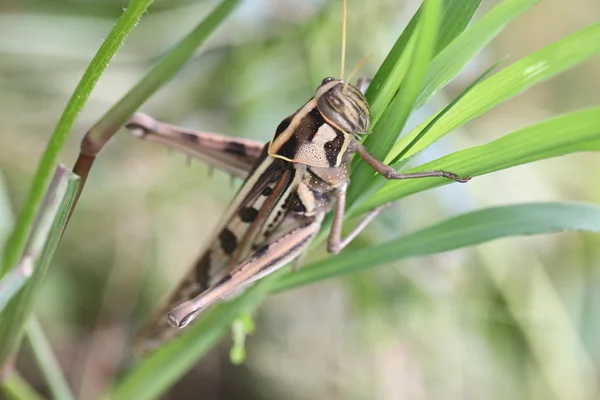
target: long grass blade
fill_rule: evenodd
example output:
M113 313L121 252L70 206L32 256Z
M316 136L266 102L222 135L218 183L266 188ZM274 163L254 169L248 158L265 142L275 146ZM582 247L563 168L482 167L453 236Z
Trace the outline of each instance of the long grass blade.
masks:
M78 178L70 173L64 166L59 165L42 204L40 208L27 243L17 267L28 271L33 270L32 275L21 290L12 298L2 312L0 322L0 365L6 369L5 363L8 361L20 342L24 329L25 323L31 314L39 289L60 239L65 223L77 189Z
M576 112L554 118L547 121L524 128L487 144L463 150L440 158L410 170L421 170L449 169L461 175L478 176L523 164L576 152L587 151L598 151L600 140L600 107ZM373 196L364 203L356 210L357 214L389 202L411 194L450 183L445 179L430 178L399 181L389 181Z
M423 4L417 11L399 37L375 75L367 91L366 96L370 105L373 122L377 121L398 90L406 72L414 44L414 32L421 17ZM434 54L438 53L442 50L453 40L464 31L480 4L482 0L447 0L443 2L439 26L439 33L436 38Z
M136 364L134 368L125 374L111 392L106 395L105 399L118 400L137 399L141 400L158 398L190 368L196 363L198 359L214 346L229 329L234 320L243 314L252 312L258 305L276 276L270 275L257 283L233 301L219 305L210 310L196 322L180 337L158 349L153 353Z
M445 47L430 63L422 90L415 103L415 109L423 105L449 82L456 77L461 70L511 22L541 0L509 0L501 3L475 22L460 35Z
M373 134L368 136L364 142L373 156L379 159L383 159L396 139L412 110L416 99L421 90L427 69L435 48L439 21L439 15L441 11L441 2L437 0L426 0L423 4L423 12L418 25L414 42L414 52L404 80L400 86L399 93L383 113L380 122L372 121ZM372 168L357 157L353 163L352 184L348 191L347 203L350 207L360 196L365 194L364 189L372 178L374 174Z
M18 263L26 244L38 210L48 189L54 171L58 163L59 154L65 143L79 114L83 108L96 84L128 34L138 22L152 0L132 0L112 30L102 44L83 75L67 104L50 139L45 151L39 163L25 204L7 246L0 273L1 276L10 268Z
M507 67L486 80L473 89L449 112L442 118L438 122L406 156L408 157L422 150L459 126L463 125L536 84L552 77L582 62L600 51L600 23L596 23L529 55ZM429 121L425 121L399 140L393 147L385 159L387 163L396 158L407 144L427 125Z
M71 400L75 399L64 377L60 366L52 350L40 323L34 316L29 321L27 328L27 338L39 367L44 377L52 395L55 400Z
M32 388L29 385L17 372L12 372L2 383L2 390L7 400L44 400L44 398L40 395Z
M473 212L449 219L433 226L382 244L344 253L307 266L297 273L288 274L274 284L271 289L277 292L337 276L353 273L405 258L439 253L482 243L504 237L539 234L566 231L583 231L600 233L600 206L588 204L566 203L532 203L490 208Z

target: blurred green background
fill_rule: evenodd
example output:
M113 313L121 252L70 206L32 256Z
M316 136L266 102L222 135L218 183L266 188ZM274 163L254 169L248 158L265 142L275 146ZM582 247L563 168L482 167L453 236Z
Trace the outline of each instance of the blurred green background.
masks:
M404 262L270 297L256 314L256 333L248 338L246 364L236 367L229 362L230 340L224 340L166 395L165 399L576 399L600 381L600 239L592 234L564 234L501 240L472 248ZM207 167L154 144L142 142L123 133L107 147L98 161L50 270L37 311L78 399L92 398L103 391L132 358L128 343L137 328L198 255L239 184L220 172L211 176ZM166 121L205 130L268 141L278 123L308 99L324 76L339 75L341 2L321 0L246 0L207 43L202 54L144 106L142 110ZM3 210L19 211L41 152L81 74L126 3L113 0L0 0L0 240L10 229L11 219ZM575 154L480 177L465 185L452 185L407 198L379 218L352 246L390 239L460 213L489 206L536 201L600 201L598 154ZM82 134L149 69L153 62L216 4L212 1L157 0L108 68L82 114L62 160L69 166L75 159ZM532 89L439 142L421 157L427 159L482 143L557 114L600 103L600 61L598 57ZM509 26L443 93L412 116L409 129L441 107L491 64L508 55L508 64L600 18L600 3L596 0L545 0ZM371 56L359 74L372 76L420 2L409 0L349 1L347 71L367 54ZM25 345L18 362L20 372L43 391L42 380ZM499 2L484 0L476 17Z

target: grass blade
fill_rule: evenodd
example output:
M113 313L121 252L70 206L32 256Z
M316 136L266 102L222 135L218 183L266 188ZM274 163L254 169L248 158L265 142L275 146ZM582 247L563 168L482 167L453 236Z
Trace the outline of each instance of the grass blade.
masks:
M198 359L214 346L229 329L234 320L245 313L249 313L257 306L277 274L264 278L233 301L215 306L190 327L177 339L161 347L149 356L141 360L132 370L125 374L117 385L105 398L113 400L122 400L136 399L141 400L157 398L179 379L188 370L195 365Z
M579 231L600 232L600 206L588 204L566 203L533 203L490 208L461 215L425 229L383 244L339 254L308 266L296 273L287 274L272 286L273 291L281 291L329 278L356 272L405 258L438 253L474 245L504 237L539 234L566 231Z
M60 366L57 361L43 330L36 317L30 319L27 328L27 336L34 355L52 395L54 400L70 400L75 399L62 373Z
M418 24L422 13L423 5L417 11L403 31L375 75L367 91L366 96L370 105L373 122L377 121L397 92L404 77L413 49L414 43L409 44L414 35L414 31ZM439 52L465 29L480 4L482 0L447 0L443 2L436 44L434 54Z
M2 277L0 281L0 313L3 311L6 305L22 288L33 272L33 268L28 259L14 268Z
M421 107L436 93L457 76L460 71L493 39L504 29L506 25L540 1L541 0L509 0L501 3L475 22L459 36L449 44L434 58L429 66L422 91L415 103L415 108Z
M20 267L31 268L33 265L33 274L22 290L11 300L3 311L0 326L0 365L6 368L5 364L17 347L21 339L25 323L31 314L38 291L59 241L66 221L66 217L71 206L77 189L78 178L70 173L64 166L59 166L57 169L48 191L41 206L30 236L19 263Z
M17 372L12 372L2 383L2 387L4 394L8 400L44 400L33 388L31 388L28 384Z
M498 62L490 67L479 76L452 101L446 106L432 119L428 123L419 134L415 136L411 142L403 149L393 162L394 163L398 162L404 159L404 155L408 153L415 144L420 141L422 137L426 135L429 130L434 127L438 120L442 118L447 113L471 90L487 77L499 66L500 62Z
M67 104L52 135L44 153L40 161L26 201L15 228L9 240L0 273L1 276L10 268L18 263L27 241L38 210L48 189L54 171L58 163L58 156L67 139L78 116L99 79L128 34L138 22L152 0L132 0L88 66ZM3 360L0 356L0 365Z
M444 135L459 126L463 125L532 86L547 79L576 65L600 51L600 23L596 23L540 50L518 61L489 78L474 88L449 112L442 118L438 122L406 156L408 157L422 150L439 139ZM394 146L386 158L386 163L396 158L407 144L427 125L429 121L425 121L398 141Z
M414 52L405 78L402 82L399 93L385 110L379 122L372 120L371 127L374 132L363 141L375 158L383 159L396 139L413 108L414 102L421 90L426 71L436 45L441 4L440 0L426 0L423 4L423 12L418 25L414 42ZM352 175L353 185L349 187L347 204L352 205L360 195L364 195L364 188L368 187L368 183L374 175L372 168L357 157L353 163Z
M600 106L591 109L575 112L524 128L487 144L466 149L443 157L420 166L414 170L451 169L461 175L477 176L523 164L575 152L600 150ZM451 181L444 179L433 178L429 179L416 179L401 181L389 181L372 197L356 210L357 214L408 195L435 187L451 183Z
M441 22L437 37L436 46L434 50L434 55L440 53L451 42L465 30L483 0L445 0L443 3L442 13L440 18Z

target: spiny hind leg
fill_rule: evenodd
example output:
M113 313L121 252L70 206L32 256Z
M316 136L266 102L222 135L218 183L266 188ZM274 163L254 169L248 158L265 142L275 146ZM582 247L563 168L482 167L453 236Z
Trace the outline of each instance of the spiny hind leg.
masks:
M168 314L169 323L173 326L181 328L187 325L202 311L219 300L247 286L287 264L302 254L317 233L321 225L320 221L311 221L289 231L270 241L255 252L232 271L204 292L192 299L183 303L171 310Z
M251 169L257 162L265 146L264 143L249 139L230 137L226 135L198 131L162 122L142 113L136 113L125 126L134 136L147 140L160 143L168 147L181 151L190 156L198 158L215 167L239 177L245 178Z
M320 228L321 221L306 221L302 226L289 230L263 246L251 255L231 272L209 287L207 273L210 254L206 253L186 276L175 291L151 317L135 339L134 349L139 355L154 349L164 342L172 339L179 335L181 330L172 328L173 326L181 328L187 325L202 311L219 300L232 296L257 280L273 272L293 260L304 252Z

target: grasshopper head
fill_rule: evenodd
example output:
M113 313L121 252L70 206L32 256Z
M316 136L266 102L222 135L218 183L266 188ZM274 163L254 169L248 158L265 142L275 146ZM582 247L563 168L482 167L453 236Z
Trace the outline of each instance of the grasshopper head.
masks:
M318 109L327 122L345 132L353 134L362 134L367 133L370 122L370 110L366 99L361 91L351 83L329 77L324 79L321 84L317 89L314 96Z

